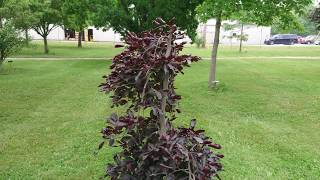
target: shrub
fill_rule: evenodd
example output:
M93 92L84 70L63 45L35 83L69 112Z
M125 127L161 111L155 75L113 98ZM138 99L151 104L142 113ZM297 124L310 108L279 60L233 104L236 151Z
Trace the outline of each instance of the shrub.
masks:
M120 117L116 114L112 114L108 120L106 127L102 131L104 141L100 144L99 149L101 149L107 140L110 146L120 146L122 150L114 155L114 163L109 163L105 174L113 180L120 179L166 179L170 180L183 179L194 179L205 180L217 176L222 167L220 160L223 156L212 151L212 149L220 149L221 145L213 143L211 139L204 134L204 130L195 130L196 120L191 120L189 128L174 128L172 123L176 118L176 113L181 113L176 104L182 97L176 94L174 84L175 78L179 73L183 73L183 68L191 63L200 60L199 57L188 55L178 55L185 43L178 44L175 40L184 39L184 34L178 30L172 20L166 23L161 18L157 18L155 21L156 28L138 35L134 33L129 33L125 38L126 48L122 53L114 57L111 67L112 71L110 75L103 77L107 80L100 86L103 91L108 92L112 92L112 107L117 107L121 106L127 108L126 113ZM118 45L115 47L122 47Z
M23 39L21 38L19 33L10 22L5 22L7 23L2 24L0 28L0 67L5 59L6 58L13 53L19 50L23 44Z
M197 48L201 48L199 47L203 46L204 42L203 38L202 38L198 36L197 35L194 41L194 43L195 43Z

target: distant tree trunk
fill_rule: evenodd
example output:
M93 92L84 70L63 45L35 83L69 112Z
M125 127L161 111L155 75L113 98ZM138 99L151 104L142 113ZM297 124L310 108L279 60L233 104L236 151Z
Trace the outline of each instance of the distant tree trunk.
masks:
M4 61L4 59L0 59L0 67L1 67Z
M0 52L0 67L1 67L5 59L4 54L4 52Z
M82 35L83 31L80 31L78 37L78 48L81 48L82 46Z
M25 43L27 47L29 46L29 42L28 29L26 29L24 30L25 34Z
M244 32L243 34L244 26L242 22L241 24L241 29L240 42L239 52L242 52L243 40Z
M47 36L44 36L43 38L44 42L44 51L46 55L47 53L48 55L49 51L48 45Z
M221 25L222 21L221 14L216 18L215 32L214 41L212 50L211 63L209 79L208 85L210 88L215 87L216 83L216 65L218 50L220 34Z
M203 30L202 34L203 32L202 37L202 48L205 48L206 46L206 42L207 28L207 23L205 23L203 27Z

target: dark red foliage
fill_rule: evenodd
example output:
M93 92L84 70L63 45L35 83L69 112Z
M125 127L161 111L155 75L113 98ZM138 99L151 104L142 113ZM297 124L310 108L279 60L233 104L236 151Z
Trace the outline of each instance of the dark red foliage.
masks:
M177 40L184 38L184 34L174 25L173 20L169 22L165 22L160 18L156 18L155 23L156 27L152 30L138 35L134 33L129 33L125 38L126 47L122 53L114 57L111 67L112 71L110 75L103 77L107 80L100 85L101 89L106 92L112 92L111 99L114 107L122 106L127 108L126 115L118 117L115 113L108 119L107 126L101 131L104 139L108 140L110 146L120 146L123 150L114 156L114 163L108 165L106 176L110 176L112 180L121 179L156 179L167 179L172 180L195 179L203 180L210 179L218 174L222 169L220 162L223 155L214 153L212 149L221 149L220 145L215 143L208 137L204 136L204 130L195 130L196 120L191 120L190 128L181 128L175 129L171 123L176 118L175 114L181 112L177 107L177 102L182 98L175 93L174 80L178 73L182 73L183 67L188 65L201 59L199 57L188 55L178 55L185 43L178 43ZM161 118L166 119L165 129L165 133L160 133L161 125ZM106 143L100 143L99 150ZM118 45L115 47L122 47Z

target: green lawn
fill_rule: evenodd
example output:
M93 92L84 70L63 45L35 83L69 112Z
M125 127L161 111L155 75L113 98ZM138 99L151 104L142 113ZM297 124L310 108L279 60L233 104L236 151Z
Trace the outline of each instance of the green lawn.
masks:
M121 51L121 49L115 49L113 43L107 43L103 42L99 43L84 42L84 48L77 48L77 42L69 42L49 41L50 55L44 55L43 50L42 41L35 41L31 43L30 48L25 48L20 52L14 55L14 57L71 57L108 58L112 57ZM238 46L220 46L219 53L219 57L277 57L282 56L297 57L320 57L320 46L244 46L244 52L240 53L238 51ZM207 58L211 56L211 48L202 49L196 48L192 46L187 46L184 52L189 53L203 57Z
M100 43L84 42L83 47L84 48L77 48L77 42L75 41L66 42L58 41L49 41L49 49L50 51L48 55L45 55L44 53L42 41L33 41L28 48L24 47L21 51L14 55L14 57L60 57L58 58L65 57L82 57L87 58L85 57L96 58L108 58L112 57L123 50L114 48L114 44L112 43Z
M178 92L184 97L180 105L183 112L179 117L178 124L188 124L189 120L195 117L199 120L199 127L206 129L207 133L223 146L222 153L226 155L224 159L225 171L221 175L223 179L320 179L320 61L302 60L298 61L286 60L220 60L218 64L218 78L221 82L220 88L214 91L208 90L207 84L209 61L205 61L195 64L177 79ZM105 117L113 111L109 108L107 96L99 92L97 87L102 80L101 76L108 72L109 61L93 61L15 61L11 69L6 65L0 76L0 179L96 179L103 174L105 164L110 161L114 150L105 149L98 155L93 155L101 139L99 132L104 125Z

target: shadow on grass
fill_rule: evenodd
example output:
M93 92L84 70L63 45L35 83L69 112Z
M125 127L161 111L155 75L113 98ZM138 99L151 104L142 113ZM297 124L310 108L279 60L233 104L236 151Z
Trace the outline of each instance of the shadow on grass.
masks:
M27 69L23 68L15 67L15 65L13 61L9 63L7 62L5 62L0 68L0 76L11 75L15 75L24 73L28 71Z
M207 88L213 92L218 93L223 93L229 91L229 90L228 86L224 83L218 83L215 87L209 88Z

